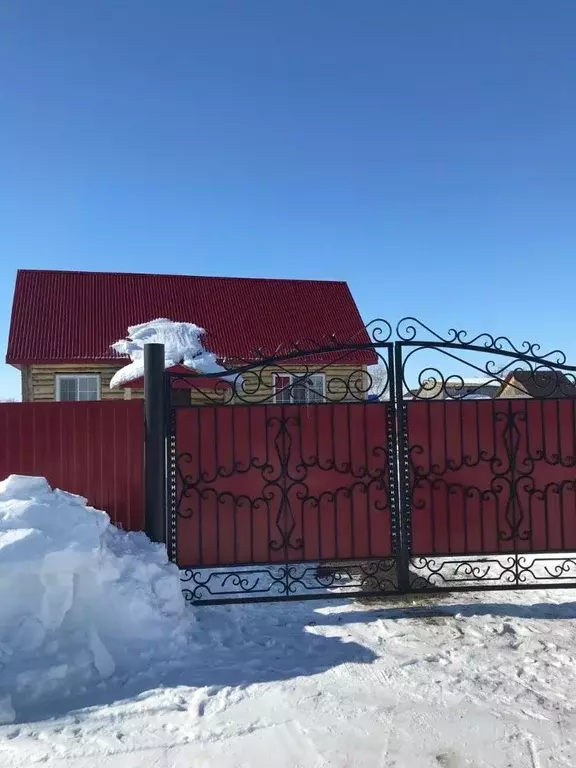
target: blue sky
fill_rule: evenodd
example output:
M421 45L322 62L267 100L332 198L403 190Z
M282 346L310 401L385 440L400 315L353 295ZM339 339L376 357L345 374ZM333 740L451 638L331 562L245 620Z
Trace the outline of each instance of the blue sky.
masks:
M452 325L541 341L543 346L561 346L576 360L576 341L571 317L576 269L576 4L571 0L487 0L475 3L458 0L289 0L117 0L6 0L0 6L0 336L4 354L15 271L19 267L339 279L348 281L366 321L378 315L393 319L412 313L443 331ZM19 392L18 374L0 367L0 398Z

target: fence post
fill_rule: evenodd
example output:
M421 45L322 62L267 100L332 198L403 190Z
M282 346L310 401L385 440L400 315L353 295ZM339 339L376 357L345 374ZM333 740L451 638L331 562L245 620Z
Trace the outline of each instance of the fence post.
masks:
M165 482L166 466L165 443L164 362L164 345L157 343L144 344L144 384L145 406L145 530L150 539L156 542L166 543L166 507Z
M407 429L405 405L403 390L404 385L403 358L403 350L401 342L394 342L394 372L395 422L396 426L395 433L397 463L394 469L398 488L396 496L398 528L398 538L399 556L397 560L399 591L403 593L408 592L411 588L410 565L411 543L411 518L408 465L407 458Z

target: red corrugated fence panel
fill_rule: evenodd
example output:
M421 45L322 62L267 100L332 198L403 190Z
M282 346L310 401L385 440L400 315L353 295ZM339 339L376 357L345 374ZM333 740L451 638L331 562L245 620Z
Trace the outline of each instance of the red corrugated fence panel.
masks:
M106 511L114 522L129 530L142 530L144 526L144 423L143 400L111 402L39 403L16 403L0 404L0 480L11 474L44 476L52 486L87 497L89 505Z
M573 552L576 547L576 399L566 398L545 400L531 399L484 401L411 401L407 406L412 496L412 555L442 555L566 551Z
M392 555L388 454L387 449L391 415L389 404L345 403L317 405L281 405L186 408L176 410L177 455L178 562L181 567L330 560L382 558Z

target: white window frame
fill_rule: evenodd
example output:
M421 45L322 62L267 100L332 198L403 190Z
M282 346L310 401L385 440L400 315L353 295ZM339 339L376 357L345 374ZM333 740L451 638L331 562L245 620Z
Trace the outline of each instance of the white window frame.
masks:
M61 382L65 379L95 379L97 384L97 395L96 400L84 400L82 401L77 399L73 401L62 401L65 402L95 402L101 400L101 383L99 374L84 374L80 373L68 374L65 373L56 375L56 400L61 402Z
M273 373L274 398L274 402L278 404L315 404L326 401L326 375L322 372L311 372L308 376L295 374L285 373ZM307 392L315 392L321 398L317 401L303 400L294 400L294 387L297 386L299 381L303 383L306 379L316 377L322 382L321 392L319 393L309 387L305 388ZM290 400L289 403L280 399L276 390L276 386L278 378L284 379L288 378L290 380L289 387Z

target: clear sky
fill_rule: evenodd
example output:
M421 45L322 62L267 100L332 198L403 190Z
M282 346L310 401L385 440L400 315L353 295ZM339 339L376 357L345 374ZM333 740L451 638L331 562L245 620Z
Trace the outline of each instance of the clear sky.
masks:
M454 325L563 347L576 360L576 324L573 320L576 267L576 2L572 0L395 0L2 0L0 10L0 340L4 355L15 272L17 267L339 279L348 281L365 319L414 314L442 330ZM18 374L0 367L0 398L19 393Z

